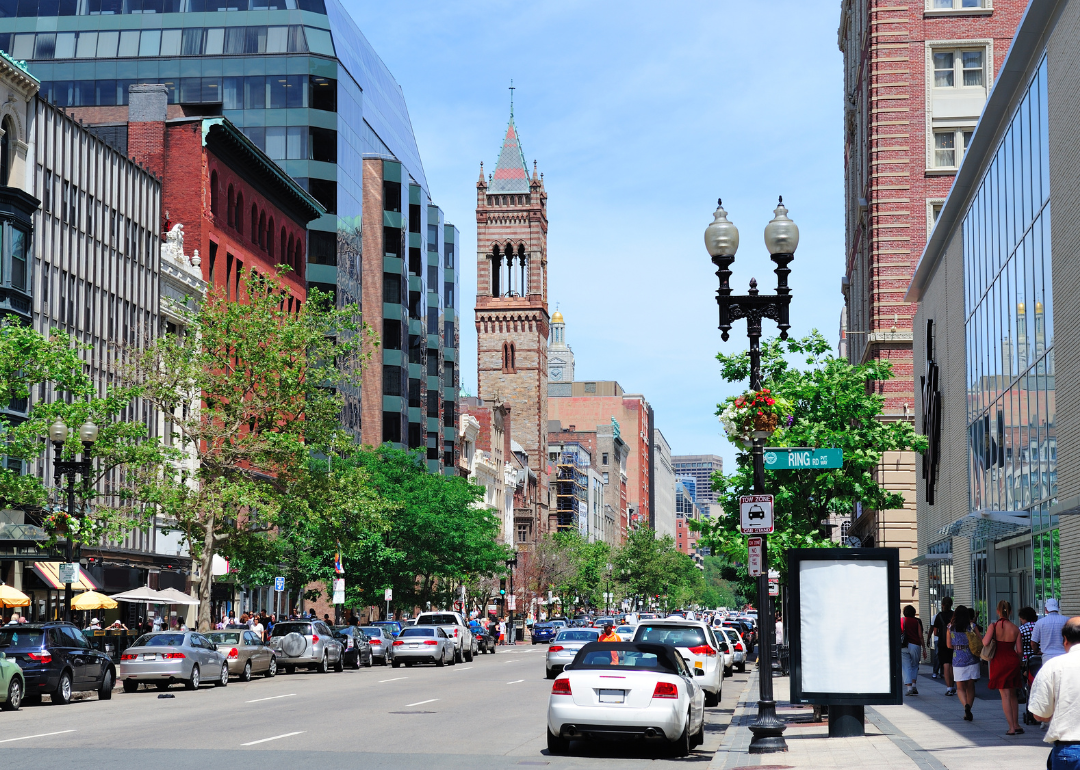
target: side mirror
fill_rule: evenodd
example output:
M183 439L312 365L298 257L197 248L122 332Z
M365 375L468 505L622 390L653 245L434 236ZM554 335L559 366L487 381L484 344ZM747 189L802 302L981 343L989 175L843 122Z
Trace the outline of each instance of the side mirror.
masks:
M216 651L218 649L218 645L216 643L212 642L210 642L210 645L212 649Z
M704 670L699 668L695 668L694 671L694 676L699 677L703 677L705 674Z

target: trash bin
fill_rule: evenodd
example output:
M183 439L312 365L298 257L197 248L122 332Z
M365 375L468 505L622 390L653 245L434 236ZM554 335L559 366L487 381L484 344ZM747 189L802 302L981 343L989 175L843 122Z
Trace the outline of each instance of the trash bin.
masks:
M777 644L775 648L775 655L772 666L774 676L787 676L789 672L789 646L785 644Z

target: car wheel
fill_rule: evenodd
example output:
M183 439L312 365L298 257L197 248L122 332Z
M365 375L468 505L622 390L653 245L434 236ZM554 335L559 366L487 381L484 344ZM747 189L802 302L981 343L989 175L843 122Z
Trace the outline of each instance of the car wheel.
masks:
M691 739L691 749L696 748L704 743L705 739L704 720L704 715L703 713L701 723L698 729L693 735Z
M20 708L23 698L23 689L21 680L16 676L13 675L8 688L7 696L7 700L0 705L0 708L6 711L16 711Z
M457 659L457 654L456 652L451 655L451 656L448 662L448 664L452 666L459 662L458 657Z
M240 676L240 680L243 682L250 682L252 675L252 667L249 659L245 664L244 668Z
M214 683L215 687L224 687L228 685L229 681L229 672L227 663L222 662L220 675Z
M64 671L61 675L56 689L51 695L52 703L58 705L64 705L70 702L72 691L72 680L70 672Z
M133 693L138 690L139 684L136 680L123 680L123 689L125 693Z
M344 666L343 653L339 653L338 658L334 665L334 671L339 673L344 671Z
M267 670L265 676L268 678L276 676L277 672L277 667L276 656L272 656Z
M373 663L373 655L369 652L365 660L365 667L372 667Z
M454 663L461 662L463 656L461 650L455 649L454 652Z
M733 667L726 667L723 673L724 677L731 677L733 674Z
M746 665L744 661L743 663L736 664L736 668L740 673L744 673L746 669Z
M690 728L690 715L688 711L684 729L679 737L670 744L671 752L674 756L681 757L688 756L692 750Z
M547 735L547 746L549 754L556 755L560 755L569 753L570 745L570 741L555 735L548 728Z
M474 652L471 648L467 653L466 651L464 658L465 662L472 662L474 657Z
M538 643L536 639L532 640L532 644L535 645Z
M393 668L399 668L401 664L399 661L393 661L391 665L392 665Z
M558 677L558 673L550 668L546 668L546 678L550 680L550 679L554 679Z
M98 690L98 700L109 700L112 698L112 694L114 682L114 674L111 668L105 671L101 684Z
M704 705L707 707L715 707L719 705L720 699L719 695L708 691L704 691Z
M316 667L316 671L319 673L327 673L329 670L328 654L325 651L321 660Z
M443 655L437 660L435 662L436 667L444 667L445 663L445 655Z
M185 683L186 690L197 690L200 683L200 674L198 664L193 665L190 677Z
M362 656L358 651L355 658L355 663L353 667L356 671L360 669L362 665Z

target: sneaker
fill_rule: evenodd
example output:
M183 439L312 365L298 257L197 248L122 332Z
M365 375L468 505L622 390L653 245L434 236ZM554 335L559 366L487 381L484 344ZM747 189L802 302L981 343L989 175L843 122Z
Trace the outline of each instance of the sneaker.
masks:
M916 687L912 687L909 693L911 695L915 695L916 697L919 693Z
M935 673L932 673L931 678L935 680L939 679L939 675Z
M945 691L945 695L949 696L953 696L956 695L956 688L949 688Z

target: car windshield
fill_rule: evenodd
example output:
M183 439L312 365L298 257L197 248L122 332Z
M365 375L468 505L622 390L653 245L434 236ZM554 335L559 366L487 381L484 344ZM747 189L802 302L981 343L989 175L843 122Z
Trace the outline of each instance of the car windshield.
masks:
M426 628L409 627L402 630L400 637L431 637L435 636L435 629L430 627Z
M597 641L599 636L598 632L594 630L580 629L575 629L571 630L565 630L558 633L555 640L557 642L580 641L584 642Z
M174 633L164 633L162 634L146 634L140 637L130 646L134 647L165 646L183 646L185 635Z
M282 637L294 632L304 636L312 634L312 625L308 622L283 622L274 626L271 635L273 637Z
M422 615L417 620L417 625L456 625L458 622L456 617L451 614L433 614L429 615Z
M40 628L24 629L26 628L0 628L0 647L10 649L38 649L42 646L44 635L44 630Z
M703 645L707 643L705 633L702 628L694 626L660 625L641 625L634 639L638 642L647 642L672 645L685 648Z
M217 644L230 644L232 645L241 644L241 634L237 632L212 632L205 635L212 641Z

